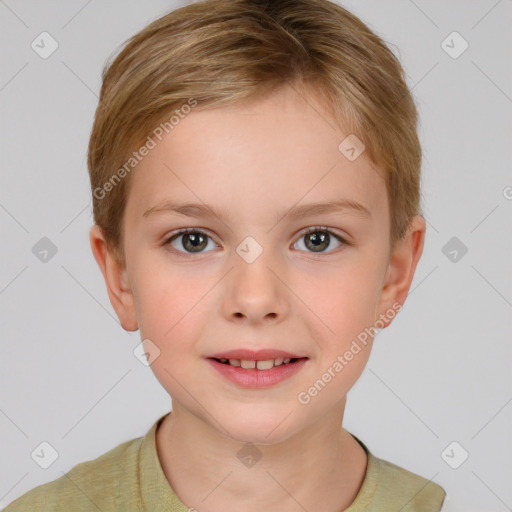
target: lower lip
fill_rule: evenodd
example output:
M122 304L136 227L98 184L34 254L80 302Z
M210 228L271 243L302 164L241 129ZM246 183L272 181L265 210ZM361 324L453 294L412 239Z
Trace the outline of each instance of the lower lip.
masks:
M217 371L230 381L242 387L249 388L264 388L273 386L281 382L295 374L303 367L308 358L302 358L293 363L285 364L266 370L250 369L245 369L218 362L217 360L209 358L208 361Z

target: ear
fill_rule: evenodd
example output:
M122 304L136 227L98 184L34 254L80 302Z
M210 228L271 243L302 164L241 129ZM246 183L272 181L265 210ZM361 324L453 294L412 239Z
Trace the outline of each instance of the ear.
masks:
M383 286L379 303L377 309L380 316L376 320L380 319L379 324L384 323L384 328L389 326L394 316L386 315L386 311L392 310L396 312L398 303L403 306L408 294L413 279L417 264L421 256L423 251L426 228L425 220L420 216L415 216L411 221L406 236L398 241L390 257L386 275Z
M133 294L129 284L126 268L120 263L113 253L110 252L100 227L95 224L90 231L90 242L93 254L102 272L107 288L110 301L120 321L123 328L128 331L134 331L138 329L138 324L135 311Z

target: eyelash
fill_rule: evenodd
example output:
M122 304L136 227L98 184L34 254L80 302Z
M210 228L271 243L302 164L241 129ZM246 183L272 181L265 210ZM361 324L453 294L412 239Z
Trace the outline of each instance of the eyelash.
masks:
M341 247L352 245L346 239L332 230L324 226L313 226L315 227L308 228L299 235L297 241L309 234L317 232L327 232L343 245L333 250L325 252L325 251L316 253L311 251L305 251L312 255L331 254ZM185 228L172 233L163 243L164 246L170 246L174 240L185 234L192 233L197 233L202 234L216 243L207 233L198 228ZM203 254L208 251L193 253L181 251L171 248L172 252L185 257L192 256L195 254Z

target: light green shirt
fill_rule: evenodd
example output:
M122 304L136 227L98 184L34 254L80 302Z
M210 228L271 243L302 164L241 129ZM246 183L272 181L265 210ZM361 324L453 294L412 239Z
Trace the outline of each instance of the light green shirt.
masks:
M166 479L157 454L155 433L158 426L168 413L155 422L146 435L123 443L95 459L78 464L61 477L32 489L8 505L4 512L156 512L189 512L189 508L181 502ZM354 436L368 455L367 471L363 483L355 500L345 512L440 512L446 492L437 484L391 463L373 456L362 442Z

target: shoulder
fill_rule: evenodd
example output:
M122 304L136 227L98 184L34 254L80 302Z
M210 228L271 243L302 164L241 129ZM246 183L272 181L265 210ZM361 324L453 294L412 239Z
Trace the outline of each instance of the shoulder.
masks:
M368 461L366 475L361 488L356 499L347 512L357 512L361 511L382 512L400 511L405 512L440 512L446 495L444 488L430 480L383 459L378 458L372 454L363 442L352 434L367 453Z
M383 459L375 457L372 453L368 452L368 461L367 474L361 490L361 502L365 506L360 510L366 510L374 512L387 512L391 511L412 512L440 512L446 493L442 487L430 480Z
M143 438L139 437L122 443L95 459L76 464L71 470L55 480L46 483L32 489L15 500L6 507L3 512L54 512L71 510L113 512L117 510L129 511L134 510L139 510L139 503L135 502L139 493L130 491L138 482L138 456L141 443Z
M387 500L404 512L436 512L440 511L446 495L445 491L441 486L430 480L385 460L377 458L372 455L372 460L377 481L376 484L376 492L381 495L383 500Z

